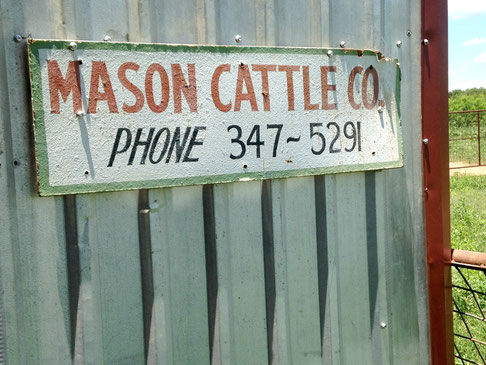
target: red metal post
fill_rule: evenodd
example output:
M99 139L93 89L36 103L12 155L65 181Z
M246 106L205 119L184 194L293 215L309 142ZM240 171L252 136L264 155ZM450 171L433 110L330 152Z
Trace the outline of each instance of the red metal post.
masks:
M478 160L479 164L477 165L481 166L481 144L480 127L480 114L478 110L477 115L477 121L478 139Z
M431 364L436 365L453 364L454 356L453 347L452 298L451 271L449 265L451 260L450 241L449 173L448 166L449 162L448 139L448 38L447 29L448 23L447 0L422 0L422 45L421 66L422 88L422 132L423 138L428 140L427 144L423 143L424 181L424 194L428 288L431 354Z

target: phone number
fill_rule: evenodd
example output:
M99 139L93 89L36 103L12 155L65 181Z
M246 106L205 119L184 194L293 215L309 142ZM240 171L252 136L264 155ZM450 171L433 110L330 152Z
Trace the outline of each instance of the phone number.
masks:
M330 153L351 152L357 149L357 151L361 151L361 122L355 122L347 121L341 129L340 125L335 122L330 122L326 124L327 131L322 123L310 123L308 139L311 152L315 155L322 155L326 150ZM234 136L231 140L232 144L236 145L229 157L235 160L243 158L250 150L254 146L256 158L261 158L261 148L265 145L265 141L261 137L261 129L264 128L274 132L272 157L277 157L278 148L280 143L293 143L300 142L301 136L294 137L290 136L286 139L281 138L283 128L283 124L268 124L263 126L258 125L254 125L247 137L244 134L242 128L238 125L232 125L228 126L227 131ZM341 136L345 137L344 143L336 143L341 140ZM325 134L322 132L324 128Z

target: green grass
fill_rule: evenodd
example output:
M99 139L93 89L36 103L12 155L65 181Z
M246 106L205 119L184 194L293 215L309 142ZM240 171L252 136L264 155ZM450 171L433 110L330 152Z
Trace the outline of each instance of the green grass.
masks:
M457 175L450 178L451 225L451 244L453 248L476 251L486 252L486 176L471 176Z
M486 252L486 176L468 176L460 175L451 177L450 181L451 203L451 244L453 248L475 251ZM480 317L484 317L472 294L462 290L454 288L453 293L457 306L460 311L471 313ZM482 271L462 269L464 276L473 289L486 293L486 277ZM455 337L455 344L465 358L481 363L481 358L477 355L477 351L471 342ZM470 331L476 339L486 342L486 323L470 317L465 317ZM469 336L467 329L459 315L454 313L454 328L456 333ZM453 284L467 287L467 283L455 269L453 269ZM476 297L482 310L486 313L486 296L478 295ZM486 346L478 344L480 351L486 356ZM456 364L460 364L461 360L456 360Z

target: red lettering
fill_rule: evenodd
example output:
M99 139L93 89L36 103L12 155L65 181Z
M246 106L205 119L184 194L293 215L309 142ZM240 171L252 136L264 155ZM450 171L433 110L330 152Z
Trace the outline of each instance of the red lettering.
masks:
M288 110L293 112L294 108L294 91L293 76L293 72L297 72L300 70L300 66L286 65L281 65L277 68L279 72L286 72L287 83L288 105Z
M371 109L376 106L378 98L379 86L378 75L376 70L373 66L369 66L371 67L367 68L363 76L362 87L362 94L363 104L367 109ZM370 73L372 75L373 81L373 98L370 102L368 99L368 82Z
M311 104L310 101L310 91L309 70L309 66L303 66L303 79L304 99L304 109L307 110L316 110L319 108L318 104Z
M145 80L145 90L148 107L155 113L161 113L166 110L169 102L170 93L169 84L169 79L166 71L162 65L155 63L149 66L146 73ZM159 73L161 85L161 100L159 104L155 103L153 92L153 76L155 72Z
M189 84L187 84L185 79L180 64L172 64L172 80L173 84L174 104L174 113L182 113L182 94L183 94L189 106L190 112L197 112L197 90L196 85L195 64L187 64L188 72Z
M320 66L321 74L321 86L322 108L324 110L333 110L337 109L337 103L329 104L328 100L328 91L336 91L336 84L328 84L328 72L336 72L336 66Z
M213 74L211 82L211 93L214 105L216 106L216 108L223 112L227 112L230 111L232 106L231 101L227 104L223 104L220 99L219 90L219 80L223 72L230 72L230 64L222 64L216 68Z
M88 113L96 113L97 109L97 102L100 100L106 100L107 102L110 113L118 113L118 109L111 82L107 69L105 62L101 61L93 61L92 68L89 99L88 106ZM103 86L104 92L99 92L99 83L100 79Z
M252 70L254 71L261 72L262 84L262 93L264 105L264 111L270 111L270 98L269 91L268 72L272 71L276 71L276 65L252 65Z
M126 62L121 65L118 71L118 77L122 85L134 95L136 99L135 105L129 105L125 103L122 106L122 110L128 113L134 113L139 112L142 108L144 104L144 96L141 90L135 85L128 80L126 76L126 70L132 70L136 72L139 70L139 65L133 62Z
M70 61L68 67L65 79L62 75L57 61L53 60L47 60L47 64L49 85L51 110L52 114L60 114L60 106L59 93L65 103L72 92L73 98L73 114L81 110L82 110L82 103L80 83L79 64L77 61Z
M246 100L250 102L252 112L253 111L258 111L258 109L253 85L250 74L249 69L247 65L241 64L238 69L237 83L236 87L235 104L234 111L240 111L241 107L241 101ZM248 93L243 93L243 85L245 85Z
M357 66L352 69L352 70L349 77L348 84L348 99L350 104L353 109L359 109L361 105L356 103L354 97L354 86L356 75L361 73L363 69L361 66Z

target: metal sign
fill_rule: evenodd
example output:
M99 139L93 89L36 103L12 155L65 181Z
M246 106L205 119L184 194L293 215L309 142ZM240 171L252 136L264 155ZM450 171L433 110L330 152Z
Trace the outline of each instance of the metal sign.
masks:
M400 73L398 61L382 57L378 52L341 49L208 46L52 41L30 41L29 60L33 103L39 195L50 195L224 182L391 168L403 166L399 115Z

